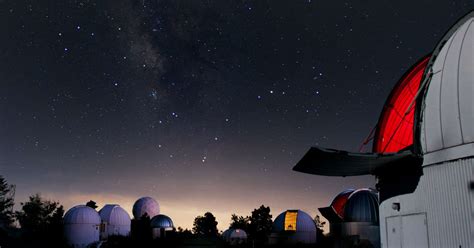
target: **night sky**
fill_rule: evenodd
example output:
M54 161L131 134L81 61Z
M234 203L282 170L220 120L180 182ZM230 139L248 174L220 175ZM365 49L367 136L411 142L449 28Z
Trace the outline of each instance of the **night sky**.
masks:
M0 167L0 174L17 186L16 207L30 195L39 192L47 198L59 201L67 208L94 199L100 207L107 203L118 203L130 212L133 201L148 194L158 200L164 213L173 218L177 226L190 227L195 216L211 211L216 215L221 229L226 228L232 213L246 215L261 204L270 205L274 217L284 210L299 208L315 216L318 207L326 207L338 192L348 187L374 187L374 177L329 178L293 172L292 167L312 145L356 151L377 121L384 102L394 84L410 66L433 49L440 38L455 21L474 7L473 1L370 1L262 0L258 1L226 0L52 1L0 0Z

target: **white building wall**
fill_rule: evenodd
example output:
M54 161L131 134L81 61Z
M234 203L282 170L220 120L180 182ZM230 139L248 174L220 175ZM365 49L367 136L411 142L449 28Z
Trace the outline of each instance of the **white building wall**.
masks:
M107 225L106 229L107 231L107 236L129 236L130 234L131 226L129 225Z
M69 245L74 248L84 248L91 244L99 241L100 237L99 225L87 223L83 224L64 224L64 231L67 243Z
M374 247L379 248L380 246L380 227L369 222L345 222L340 224L339 228L341 229L341 235L344 237L354 236L358 236L360 240L369 240Z
M401 244L393 247L402 248L413 247L408 245L403 245L404 241L403 232L405 236L412 235L416 236L404 237L407 240L417 236L425 235L423 230L417 229L418 233L404 232L403 229L409 229L407 222L403 223L403 216L422 214L426 214L426 226L428 238L428 247L433 248L470 248L474 247L474 243L472 235L474 232L474 198L473 193L470 189L470 184L474 179L474 157L441 163L441 164L424 165L423 171L424 175L420 179L417 189L414 193L395 197L385 200L380 206L380 228L381 232L380 237L383 248L392 247L388 245L388 236L395 235L401 235ZM393 231L394 216L400 218L399 223L401 230ZM400 211L392 210L392 203L400 203ZM386 228L387 221L390 221L391 225L390 230Z

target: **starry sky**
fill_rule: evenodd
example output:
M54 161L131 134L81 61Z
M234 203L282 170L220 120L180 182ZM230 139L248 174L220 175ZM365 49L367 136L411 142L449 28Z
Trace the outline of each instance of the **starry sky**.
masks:
M101 206L107 203L118 203L130 212L134 201L145 194L160 201L162 212L173 218L177 226L190 227L195 216L211 210L217 217L220 229L226 228L232 213L246 215L261 204L270 205L274 217L286 209L301 209L315 216L318 207L326 207L337 193L348 187L374 187L375 180L372 176L341 178L322 177L294 172L292 167L312 145L356 151L376 123L386 97L401 75L417 60L431 51L445 31L459 18L474 7L473 1L357 1L208 0L52 1L0 0L0 163L0 174L17 187L16 207L30 195L39 192L47 198L59 201L67 208L93 199Z

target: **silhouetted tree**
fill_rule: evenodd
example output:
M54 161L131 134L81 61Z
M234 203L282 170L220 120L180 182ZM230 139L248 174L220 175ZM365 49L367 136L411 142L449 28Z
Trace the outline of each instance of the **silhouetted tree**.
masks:
M190 230L186 228L186 229L181 228L183 227L178 227L177 230L177 236L181 238L190 238L194 235L193 234Z
M12 210L14 203L14 185L9 185L3 176L0 175L0 229L5 228L9 226L13 223L13 210Z
M256 241L265 242L272 229L272 216L270 213L270 207L266 207L262 205L257 209L253 210L249 219L250 220L248 232L250 237Z
M237 229L241 229L247 232L248 232L249 228L250 221L250 217L237 216L236 214L232 214L230 228Z
M62 237L62 218L64 214L63 206L56 202L47 200L43 200L39 194L31 195L26 203L21 203L22 207L21 211L17 211L15 215L20 224L25 235L31 238L35 238L47 240L51 239L60 240L58 237Z
M193 231L195 234L207 237L216 237L218 234L217 226L218 222L217 223L216 219L212 213L208 212L206 212L203 216L199 216L195 218L193 226Z
M96 202L92 200L91 200L87 202L86 205L86 206L90 207L94 209L97 209L98 207L96 204Z

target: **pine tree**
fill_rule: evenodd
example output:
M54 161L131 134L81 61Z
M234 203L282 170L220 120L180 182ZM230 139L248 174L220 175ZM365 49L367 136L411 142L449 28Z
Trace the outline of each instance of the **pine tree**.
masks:
M9 185L3 176L0 175L0 229L5 228L9 226L13 223L13 215L14 195L14 185Z

